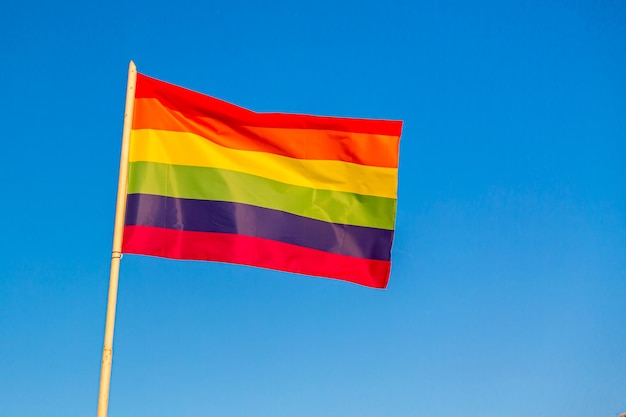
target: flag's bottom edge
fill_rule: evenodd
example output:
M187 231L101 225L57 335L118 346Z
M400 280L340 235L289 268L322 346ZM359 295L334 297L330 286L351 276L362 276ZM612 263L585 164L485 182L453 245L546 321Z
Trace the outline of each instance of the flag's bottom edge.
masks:
M275 241L247 236L232 234L185 231L144 226L125 226L122 253L154 256L173 259L214 261L252 266L301 274L342 280L374 288L386 288L389 277L391 262L359 258L329 253Z

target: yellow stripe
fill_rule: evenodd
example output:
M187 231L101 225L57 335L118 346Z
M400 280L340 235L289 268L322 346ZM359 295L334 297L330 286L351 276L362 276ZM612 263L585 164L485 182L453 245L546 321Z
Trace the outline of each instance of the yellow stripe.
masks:
M318 160L302 160L261 152L237 150L223 147L192 133L144 129L131 131L129 161L133 162L142 161L179 165L219 168L241 172L268 178L288 184L313 188L349 192L380 197L397 198L397 168L390 168L366 166L340 161Z

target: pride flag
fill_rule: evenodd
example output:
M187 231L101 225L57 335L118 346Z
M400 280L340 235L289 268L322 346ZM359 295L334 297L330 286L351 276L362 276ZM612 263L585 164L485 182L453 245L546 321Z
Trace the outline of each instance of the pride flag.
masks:
M225 262L338 279L378 288L387 287L391 265L390 258L395 221L398 169L398 151L402 122L273 113L258 113L137 73L129 156L129 168L122 252L169 258Z

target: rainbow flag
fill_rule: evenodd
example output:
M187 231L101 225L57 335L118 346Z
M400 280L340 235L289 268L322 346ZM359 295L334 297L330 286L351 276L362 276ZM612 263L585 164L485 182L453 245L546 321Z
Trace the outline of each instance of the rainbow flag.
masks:
M390 258L395 221L398 169L398 151L402 122L273 113L258 113L137 73L133 120L130 141L128 186L122 252L178 259L218 261L338 279L378 288L386 287L390 272Z

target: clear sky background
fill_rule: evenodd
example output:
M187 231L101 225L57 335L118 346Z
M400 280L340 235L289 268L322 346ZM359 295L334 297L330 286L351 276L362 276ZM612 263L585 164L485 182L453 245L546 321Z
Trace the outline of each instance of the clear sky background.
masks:
M95 416L106 303L128 60L133 59L144 74L209 94L254 110L405 120L401 144L399 200L389 289L380 291L348 283L225 264L175 261L135 256L124 256L121 269L109 415L113 417L160 416L382 417L437 416L615 416L626 411L626 4L621 0L228 2L202 1L57 2L6 0L0 6L0 107L2 163L0 274L0 416Z

